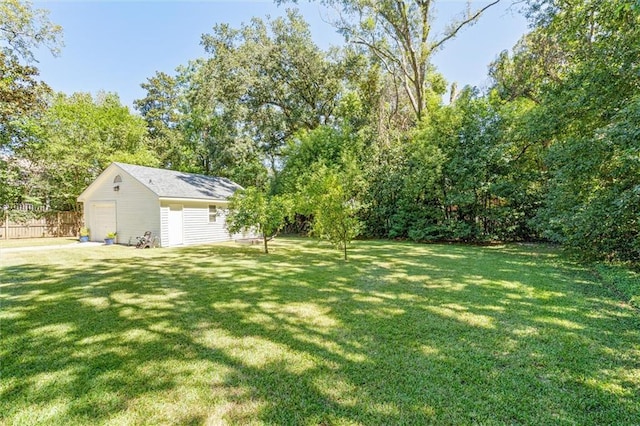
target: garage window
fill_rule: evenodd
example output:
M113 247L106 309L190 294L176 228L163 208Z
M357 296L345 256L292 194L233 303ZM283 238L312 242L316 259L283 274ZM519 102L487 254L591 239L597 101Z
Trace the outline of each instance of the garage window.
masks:
M209 223L213 223L216 222L217 212L217 206L213 205L210 205L209 208Z

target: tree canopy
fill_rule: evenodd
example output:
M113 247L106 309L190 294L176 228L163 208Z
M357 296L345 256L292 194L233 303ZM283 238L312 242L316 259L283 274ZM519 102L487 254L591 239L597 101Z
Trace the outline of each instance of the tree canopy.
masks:
M30 136L13 151L22 161L12 163L12 167L21 169L20 180L8 180L7 185L23 186L22 193L38 199L41 203L57 209L76 209L76 198L111 162L118 161L153 166L157 165L157 160L147 145L146 126L142 119L131 114L127 107L122 106L116 94L102 93L94 98L89 94L77 93L69 96L59 93L51 99L45 112L40 116L27 121L22 126L24 133Z
M58 25L51 23L48 18L48 11L43 9L34 9L30 1L8 0L0 3L0 100L0 149L6 149L20 136L17 132L15 123L25 117L42 110L44 106L44 98L50 91L49 87L38 79L39 71L33 64L36 62L34 50L43 47L48 48L52 54L57 55L62 44L62 28Z

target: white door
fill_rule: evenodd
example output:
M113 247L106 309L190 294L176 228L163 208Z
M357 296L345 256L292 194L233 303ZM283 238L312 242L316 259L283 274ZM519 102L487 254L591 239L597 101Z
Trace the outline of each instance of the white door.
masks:
M169 205L168 228L168 242L169 246L179 245L183 244L183 212L182 205Z
M91 239L93 241L103 241L107 233L112 232L117 232L116 207L115 201L106 201L104 202L96 202L91 204L91 218L89 226Z

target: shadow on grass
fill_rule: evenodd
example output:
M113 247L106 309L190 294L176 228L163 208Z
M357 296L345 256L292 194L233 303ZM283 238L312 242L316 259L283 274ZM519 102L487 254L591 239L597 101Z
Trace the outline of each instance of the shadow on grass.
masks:
M495 247L431 246L384 242L359 242L350 253L351 261L343 263L336 252L314 241L291 239L274 243L272 255L262 255L255 248L214 246L169 250L139 251L123 247L71 262L19 262L4 268L0 293L2 322L0 416L10 423L80 423L99 422L197 424L221 420L239 425L259 421L274 424L426 424L511 423L630 424L640 418L640 321L635 311L617 301L585 271L560 260L552 250L536 247Z

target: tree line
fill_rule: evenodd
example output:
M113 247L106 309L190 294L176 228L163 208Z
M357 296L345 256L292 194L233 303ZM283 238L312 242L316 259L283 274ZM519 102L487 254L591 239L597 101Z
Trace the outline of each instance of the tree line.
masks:
M486 90L449 84L431 63L431 56L497 2L487 2L475 9L465 9L439 34L431 28L435 2L412 0L323 0L325 5L337 11L333 24L346 40L343 46L322 50L313 41L309 26L295 8L275 20L255 18L237 28L220 23L202 37L203 56L179 67L174 74L158 72L141 84L147 94L135 102L137 116L120 104L116 94L54 94L38 79L28 51L46 38L29 38L25 22L55 41L60 29L27 3L11 0L0 5L0 33L3 37L1 91L3 102L0 129L2 146L0 204L29 200L62 208L75 208L75 197L113 160L227 177L248 188L234 199L238 214L231 223L261 223L266 235L275 233L284 225L328 238L345 250L349 241L357 236L425 241L548 241L560 243L585 257L635 263L640 259L640 6L634 0L528 0L519 4L531 27L510 51L501 52L489 67L492 84ZM20 25L5 17L18 15L30 14Z

